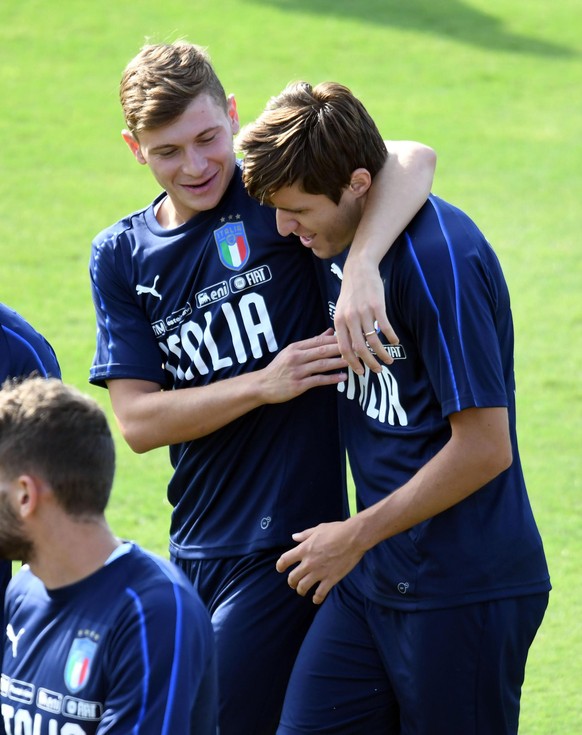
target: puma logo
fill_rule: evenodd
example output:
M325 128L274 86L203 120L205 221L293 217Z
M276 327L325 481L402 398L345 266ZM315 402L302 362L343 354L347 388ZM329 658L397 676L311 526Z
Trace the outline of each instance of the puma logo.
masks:
M152 286L146 286L138 284L136 287L136 291L138 295L142 295L148 293L155 297L156 297L162 300L162 296L156 289L156 285L160 275L156 275Z
M12 645L12 654L14 659L17 655L17 649L19 640L26 630L22 627L17 634L15 632L11 624L8 624L6 630L7 636L10 641Z
M339 266L335 263L332 263L330 267L331 272L341 281L343 281L343 275L342 271Z

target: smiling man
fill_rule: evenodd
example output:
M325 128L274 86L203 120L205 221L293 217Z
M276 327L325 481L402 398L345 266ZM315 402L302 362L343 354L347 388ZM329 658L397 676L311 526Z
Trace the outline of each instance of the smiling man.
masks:
M313 602L323 604L299 652L286 697L278 735L317 733L383 735L516 735L518 727L519 703L528 649L543 618L550 584L543 548L527 495L517 445L513 359L513 330L509 296L499 261L483 235L466 214L432 195L379 264L391 320L401 344L381 346L395 357L393 364L357 377L350 369L347 381L338 385L342 434L355 481L358 513L347 520L296 530L297 546L282 555L276 566L301 597L314 590ZM338 298L343 268L374 180L384 161L381 135L362 103L340 84L326 83L314 87L302 81L286 88L237 141L245 156L244 181L252 196L275 207L280 234L294 234L320 258L331 309Z
M345 517L344 467L339 442L335 386L346 378L346 365L331 329L326 331L324 306L312 257L298 242L277 233L274 211L255 202L244 189L233 146L239 123L234 97L227 98L204 49L182 42L147 46L128 64L121 79L120 96L127 128L122 135L139 164L148 166L162 190L152 203L120 220L94 238L90 267L98 331L91 382L107 387L115 415L127 442L137 453L168 445L174 472L167 493L173 509L170 534L170 556L188 575L210 611L217 641L220 694L220 727L222 735L269 735L276 730L287 679L300 644L314 614L314 605L292 593L275 568L276 559L292 544L291 534L296 528ZM372 239L384 251L412 212L422 206L432 182L433 158L424 146L406 144L402 167L396 152L382 172L396 192L391 205L381 207L382 237ZM365 350L360 326L357 338Z

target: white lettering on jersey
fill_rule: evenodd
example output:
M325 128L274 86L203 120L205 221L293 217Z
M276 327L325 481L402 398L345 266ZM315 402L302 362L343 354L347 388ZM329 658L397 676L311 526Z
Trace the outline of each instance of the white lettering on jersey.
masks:
M337 388L339 392L345 392L347 400L357 400L367 416L382 423L393 425L408 426L408 420L407 414L400 402L398 384L394 376L385 365L380 374L375 374L366 365L364 376L358 376L349 368L348 373L348 381L338 384Z
M20 638L26 630L22 627L16 635L12 625L10 623L7 625L6 632L7 636L12 645L12 654L14 659L17 655L18 642Z
M58 721L53 718L48 719L48 728L43 727L43 720L46 723L45 717L40 713L36 712L33 719L29 711L25 709L21 709L15 710L13 706L3 702L1 709L6 735L87 735L85 730L77 723L65 723L59 728Z
M275 352L277 348L277 344L274 335L264 299L256 293L250 293L243 297L240 302L240 309L243 320L251 345L252 353L255 358L260 358L263 354L259 337L262 333L266 341L270 353Z
M214 314L210 311L202 312L203 325L194 320L186 321L177 332L167 335L165 342L160 341L159 345L166 356L165 368L178 380L192 380L196 374L205 375L231 366L235 358L241 365L249 359L246 343L250 348L253 356L260 359L267 351L271 353L276 352L278 347L264 298L258 294L253 292L243 295L237 305L226 301L220 305L220 310ZM214 334L224 335L225 327L230 337L230 349L224 346L224 336L221 353Z
M244 348L241 334L233 307L230 303L225 303L222 308L225 317L232 335L233 335L233 345L238 362L242 365L247 359L247 354Z

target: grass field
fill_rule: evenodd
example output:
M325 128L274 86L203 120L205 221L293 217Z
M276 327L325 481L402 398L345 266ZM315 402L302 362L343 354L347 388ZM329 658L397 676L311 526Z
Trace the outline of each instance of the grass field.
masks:
M0 5L0 208L0 299L19 310L47 335L58 352L65 378L93 395L109 410L105 392L87 385L94 344L94 322L87 275L90 240L99 230L154 197L156 189L148 171L136 165L121 140L117 85L122 68L146 40L170 41L180 37L207 46L228 92L236 93L243 123L253 119L268 98L293 79L342 81L360 95L387 138L411 138L430 143L440 155L434 191L464 208L484 230L500 256L512 292L516 334L519 437L531 499L545 542L554 587L548 613L531 653L523 699L522 735L575 735L582 732L582 589L582 489L580 480L582 437L582 278L579 215L582 192L582 6L579 0L407 0L190 0L115 2L8 0ZM109 517L116 530L165 555L169 510L163 491L170 472L165 449L141 456L132 455L118 435L119 471Z

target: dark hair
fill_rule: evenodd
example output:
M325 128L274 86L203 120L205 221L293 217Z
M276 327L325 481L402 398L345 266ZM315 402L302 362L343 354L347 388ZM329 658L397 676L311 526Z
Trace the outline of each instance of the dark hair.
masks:
M211 64L210 58L203 48L183 41L178 41L171 44L146 45L127 65L122 76L119 93L127 128L137 138L141 131L158 128L170 123L182 114L188 105L200 94L207 93L226 111L227 103L225 91Z
M382 167L388 155L382 136L364 106L347 87L337 83L325 82L313 87L305 82L296 82L287 86L282 93L271 99L257 120L245 127L235 142L244 156L243 180L250 194L261 202L270 204L272 195L282 188L296 183L308 194L324 194L337 205L354 169L366 168L373 178Z
M13 478L21 474L37 475L50 485L59 503L70 514L76 516L95 516L103 513L109 499L115 468L115 454L114 443L105 414L97 403L74 388L63 384L59 380L34 377L23 381L7 380L0 389L0 472L6 477Z

